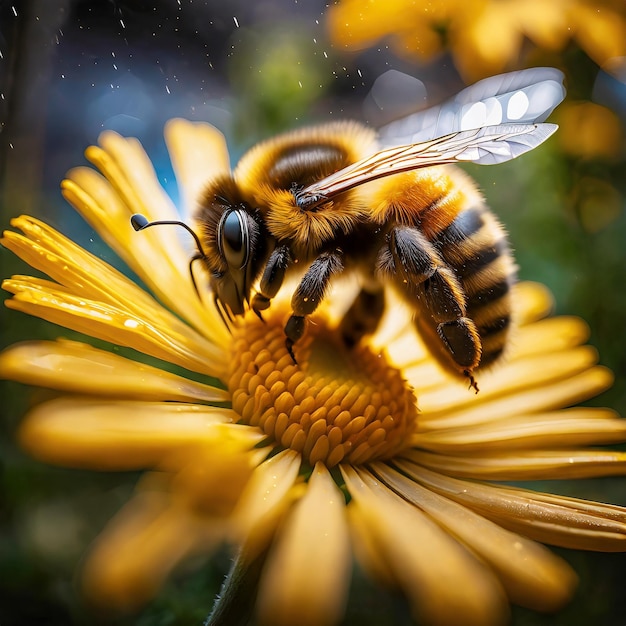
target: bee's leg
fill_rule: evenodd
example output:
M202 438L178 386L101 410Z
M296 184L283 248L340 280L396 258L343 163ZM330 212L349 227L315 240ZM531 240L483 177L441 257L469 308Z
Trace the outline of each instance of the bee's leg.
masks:
M385 295L383 285L375 283L362 287L348 310L343 317L340 326L340 331L345 343L351 347L357 344L363 336L373 333L377 328L384 311L385 299Z
M466 314L466 296L460 283L452 270L441 257L430 241L417 228L398 226L389 232L386 246L380 251L378 259L378 270L392 277L397 286L417 312L415 324L431 353L447 369L470 379L470 383L475 387L471 372L480 364L481 350L481 340L475 324Z
M287 268L291 262L291 255L287 245L280 245L273 250L269 257L260 281L259 290L253 297L251 307L258 317L262 319L261 312L267 309L270 305L271 299L275 297L279 290L283 282Z
M306 317L314 312L324 298L327 288L332 277L343 270L343 253L339 248L331 252L324 252L315 259L306 272L291 299L292 313L285 327L286 347L294 362L296 362L293 350L294 344L303 336L306 326Z

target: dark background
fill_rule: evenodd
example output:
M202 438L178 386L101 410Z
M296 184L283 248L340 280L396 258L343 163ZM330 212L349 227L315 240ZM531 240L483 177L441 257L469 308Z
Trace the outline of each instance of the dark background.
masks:
M212 122L227 135L233 160L261 137L308 122L351 117L378 124L388 115L373 106L370 91L377 78L391 68L421 78L433 103L458 91L464 86L450 55L419 61L394 55L384 40L361 52L345 52L328 40L324 3L280 0L248 1L39 0L10 2L0 0L0 227L7 228L11 217L25 212L42 218L115 266L121 263L61 197L58 186L68 168L85 162L82 153L104 128L139 137L154 161L165 189L177 195L162 136L163 123L173 115ZM216 556L210 567L184 569L139 616L99 615L83 604L77 592L76 572L88 544L127 498L137 477L132 474L100 474L44 466L26 457L13 442L16 425L29 404L37 402L43 392L15 384L2 383L0 431L0 626L91 624L199 624L206 615L229 563L227 555ZM508 228L523 278L545 282L555 294L557 312L582 315L591 325L591 341L616 376L615 387L593 403L612 407L626 416L626 288L626 233L624 143L620 135L618 149L598 156L570 148L578 141L570 125L561 141L557 137L528 156L496 168L471 168L495 210ZM514 625L539 624L625 626L626 600L623 591L626 556L561 551L582 579L575 602L555 617L515 609ZM533 49L509 69L544 64L560 67L567 75L569 100L594 100L613 110L623 125L626 118L626 76L603 71L573 42L557 53ZM374 590L357 573L346 624L410 624L408 610L401 598ZM0 347L31 337L57 337L60 329L2 308L0 312ZM608 479L533 486L626 505L625 481ZM27 270L3 248L0 252L2 277Z

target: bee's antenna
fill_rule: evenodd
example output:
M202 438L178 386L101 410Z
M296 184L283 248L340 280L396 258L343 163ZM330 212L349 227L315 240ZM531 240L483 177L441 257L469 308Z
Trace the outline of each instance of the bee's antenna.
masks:
M189 270L193 286L199 299L201 298L194 275L192 266L195 261L206 259L206 255L203 249L202 244L198 236L189 225L181 221L173 220L161 220L149 222L145 216L141 214L133 214L130 219L131 224L135 231L140 231L146 228L157 225L174 225L181 226L191 234L194 239L198 252L191 259L189 265Z
M140 231L146 228L158 225L174 225L181 226L191 234L195 241L199 254L196 258L206 259L206 255L203 249L202 244L198 236L192 228L184 222L176 220L160 220L149 222L145 216L141 214L133 214L130 219L132 225L135 231Z

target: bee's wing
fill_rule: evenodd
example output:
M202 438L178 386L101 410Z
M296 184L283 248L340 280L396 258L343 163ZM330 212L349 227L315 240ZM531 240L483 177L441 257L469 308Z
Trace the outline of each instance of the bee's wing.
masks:
M464 162L470 162L489 165L501 163L512 159L538 146L557 130L557 126L553 124L511 125L488 126L476 129L455 132L439 138L424 142L388 148L363 159L308 186L296 193L296 201L301 208L308 209L320 204L338 194L375 179L398 173L437 165Z
M463 90L454 97L440 105L416 113L388 124L379 130L380 143L383 148L392 146L412 144L425 141L452 133L482 127L509 124L530 124L544 121L564 97L563 74L558 69L541 67L512 72L484 79Z

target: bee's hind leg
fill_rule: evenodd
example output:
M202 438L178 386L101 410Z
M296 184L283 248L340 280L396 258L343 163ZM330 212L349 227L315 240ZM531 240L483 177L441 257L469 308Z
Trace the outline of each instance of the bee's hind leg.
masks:
M467 316L466 295L452 268L445 262L431 242L418 229L400 225L390 231L387 246L380 250L378 262L379 271L394 281L399 291L412 306L416 314L414 323L431 354L448 372L468 378L470 387L477 391L477 385L472 373L480 364L482 349L481 339L474 321Z
M384 287L380 284L376 283L362 287L348 310L343 317L339 328L342 338L348 347L354 346L365 336L373 333L377 328L384 312L385 300Z

